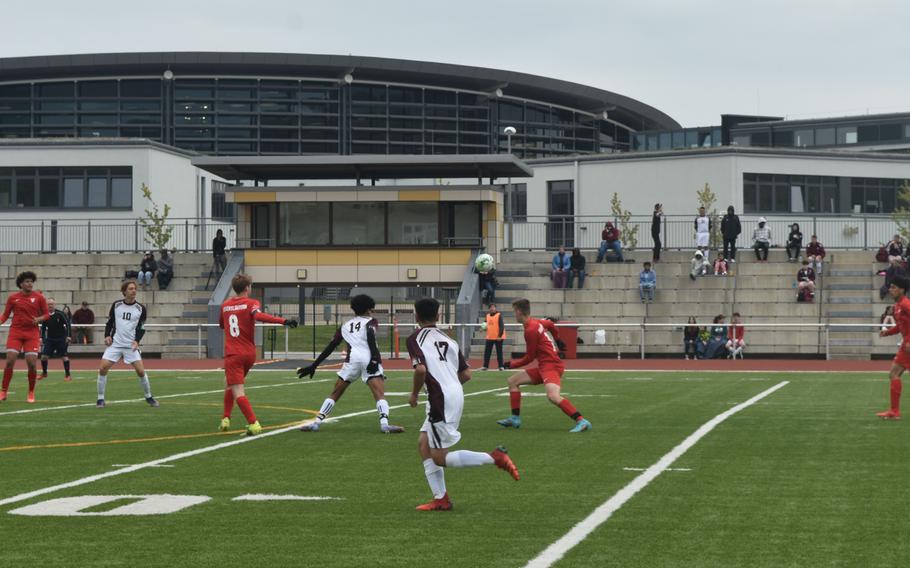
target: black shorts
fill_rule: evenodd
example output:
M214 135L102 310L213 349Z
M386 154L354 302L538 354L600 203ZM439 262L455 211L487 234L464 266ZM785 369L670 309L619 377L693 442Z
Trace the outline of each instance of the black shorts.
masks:
M66 356L68 351L68 344L65 338L45 338L43 345L42 354L49 357L58 356Z

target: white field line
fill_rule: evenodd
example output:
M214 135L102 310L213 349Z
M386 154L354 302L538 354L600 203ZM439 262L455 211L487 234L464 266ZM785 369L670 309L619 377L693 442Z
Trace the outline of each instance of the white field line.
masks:
M309 496L287 495L259 494L247 494L232 498L232 501L321 501L344 500L344 498L327 496Z
M0 412L0 416L41 412L87 407L94 407L96 403L81 403L67 405L33 408L14 411ZM245 386L246 390L282 387L286 386L327 382L334 379L320 379L316 380L298 381L267 385L261 385ZM156 400L160 400L176 398L220 393L224 393L224 388L216 390L202 391L156 396ZM134 399L110 401L106 401L106 405L123 404L132 403L145 402L144 398L140 399Z
M300 424L295 424L284 428L273 430L251 437L241 437L228 441L183 452L151 461L82 478L72 481L27 492L0 500L0 506L16 503L62 490L89 484L100 480L154 467L203 454L263 439L298 430ZM324 422L332 422L377 412L374 407L370 409L327 418ZM468 393L465 397L476 396L506 390L508 386L498 388ZM408 403L389 407L392 409L398 409L408 407Z
M691 468L666 468L665 471L672 472L688 472L692 471ZM641 472L646 471L646 468L630 467L624 467L623 470L628 471Z
M787 385L790 381L783 381L716 416L704 424L669 452L648 468L597 508L562 537L553 543L526 564L524 568L548 568L563 558L566 553L579 544L596 529L605 522L629 500L663 472L669 469L674 462L717 426L733 415L761 400Z

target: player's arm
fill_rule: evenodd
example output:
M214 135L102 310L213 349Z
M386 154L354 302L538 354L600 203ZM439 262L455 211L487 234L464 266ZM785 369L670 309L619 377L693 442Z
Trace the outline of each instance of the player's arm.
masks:
M69 342L71 341L72 333L72 329L70 320L68 318L64 316L63 318L64 324L66 331L66 341Z
M250 311L251 314L254 320L265 323L270 323L288 326L295 329L298 325L297 320L275 316L266 313L261 310L261 306L257 302Z
M464 384L470 380L471 380L471 371L461 351L459 351L458 358L459 363L458 372L458 377L461 384Z
M409 355L414 371L412 382L412 391L409 400L410 407L416 407L418 400L419 393L423 389L427 373L426 362L422 351L417 342L415 333L409 337L406 343Z
M116 302L111 305L109 312L109 316L107 321L105 325L105 341L107 345L111 345L112 338L115 328L115 307Z
M525 328L524 334L526 345L526 353L522 358L516 361L505 361L505 368L516 368L525 366L532 362L536 355L539 339L539 335L536 330L529 326Z
M381 355L376 338L376 330L378 323L374 318L367 326L366 334L367 336L367 342L370 352L370 361L367 367L368 373L374 373L378 371L379 366L381 363Z
M144 336L146 331L144 326L146 321L147 315L147 311L144 305L140 304L141 311L135 334L135 338L133 344L133 348L136 349L138 348L139 344Z
M502 313L501 312L497 314L498 318L498 339L502 339L504 335L504 327L505 323L503 319Z
M12 311L12 297L10 296L7 300L4 311L0 317L0 325L6 322L10 316Z
M564 351L566 347L565 343L561 339L559 333L559 328L552 321L548 320L544 320L543 323L544 327L549 331L552 336L554 340L555 345L558 351Z
M308 366L297 369L298 378L303 378L308 376L312 377L320 364L333 353L336 348L340 345L343 339L340 328L338 329L332 339L315 361Z
M40 325L44 322L48 320L50 316L46 300L43 295L40 295L37 304L41 315L37 316L34 320L36 325Z

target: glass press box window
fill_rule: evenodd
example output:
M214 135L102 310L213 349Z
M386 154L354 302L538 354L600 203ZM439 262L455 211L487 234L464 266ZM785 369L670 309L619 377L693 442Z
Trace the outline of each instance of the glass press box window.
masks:
M13 168L0 168L0 209L107 209L128 210L132 208L133 188L131 167L94 167L90 168L34 167L17 167Z

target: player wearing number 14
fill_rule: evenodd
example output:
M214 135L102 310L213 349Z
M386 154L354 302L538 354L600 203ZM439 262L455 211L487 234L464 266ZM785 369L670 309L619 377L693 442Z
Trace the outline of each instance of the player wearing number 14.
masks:
M274 316L262 312L260 302L250 297L252 278L243 274L238 274L232 280L232 288L237 295L222 303L219 324L225 331L225 354L224 365L226 384L224 395L224 413L219 429L226 432L230 427L230 418L235 401L248 423L246 435L258 435L262 430L244 390L245 379L256 360L256 347L254 337L256 321L280 324L293 328L297 326L297 321Z

